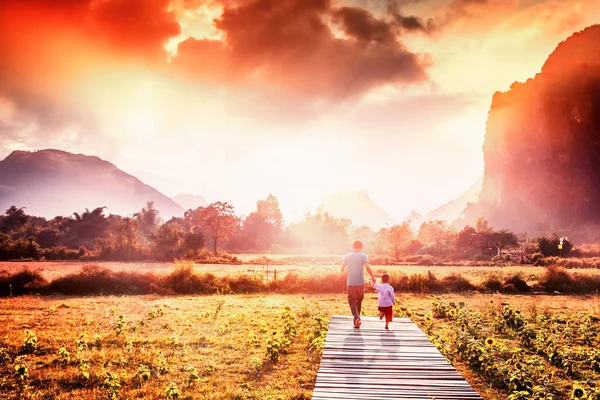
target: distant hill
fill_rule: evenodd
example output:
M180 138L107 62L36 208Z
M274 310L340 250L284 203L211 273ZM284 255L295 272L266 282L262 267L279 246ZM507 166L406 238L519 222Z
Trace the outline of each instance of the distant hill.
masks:
M203 207L207 205L207 203L204 197L200 195L181 194L171 198L185 210L195 209L199 207Z
M107 213L126 215L140 211L147 201L153 201L163 219L169 219L173 216L181 216L185 211L174 201L138 179L122 171L112 164L97 157L70 153L58 150L41 150L36 152L16 151L0 162L0 210L4 210L12 206L25 207L28 214L51 218L58 215L66 216L78 212L103 206L107 206Z
M471 224L482 215L495 227L512 229L517 232L558 230L600 223L600 120L600 25L595 25L573 35L558 45L536 76L523 83L514 83L507 92L499 92L494 95L488 118L484 146L485 173L482 190L478 202L466 211L464 221Z
M374 202L369 197L363 190L356 192L350 192L333 194L328 196L322 200L319 206L324 211L328 212L329 214L338 218L342 217L351 219L354 226L368 226L375 230L384 227L386 223L393 226L396 222L390 215Z
M479 180L459 197L444 204L426 214L424 218L425 221L439 220L446 221L450 224L459 218L464 211L468 203L473 203L477 201L482 188L483 178L480 178Z

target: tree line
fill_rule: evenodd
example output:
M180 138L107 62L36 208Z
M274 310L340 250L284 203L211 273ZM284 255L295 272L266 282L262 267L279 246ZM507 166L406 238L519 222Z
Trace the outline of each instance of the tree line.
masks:
M0 217L0 260L31 259L62 260L88 258L103 260L169 260L186 258L196 260L217 256L224 253L339 254L347 251L349 242L359 237L368 247L370 253L398 260L406 256L421 254L469 259L478 256L486 258L502 254L504 250L522 246L524 241L509 230L495 230L481 217L475 227L468 226L457 232L445 222L437 220L425 222L415 232L407 222L375 231L366 226L354 227L350 219L334 217L321 209L314 213L307 213L302 221L285 225L277 198L270 194L266 199L257 201L255 210L245 217L238 216L232 205L226 202L218 202L186 211L184 216L164 221L152 202L148 202L140 211L129 216L106 214L106 207L100 207L80 213L48 219L27 214L26 209L12 206ZM555 238L536 238L532 251L540 251L545 255L556 255ZM561 255L567 255L572 246L566 240Z

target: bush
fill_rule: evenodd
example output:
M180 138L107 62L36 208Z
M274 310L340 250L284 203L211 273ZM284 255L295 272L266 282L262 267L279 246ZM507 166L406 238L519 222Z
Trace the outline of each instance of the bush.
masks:
M409 278L405 273L399 272L395 272L391 274L390 275L390 283L394 290L398 292L405 292L409 290Z
M65 246L55 246L57 247L48 248L40 250L39 255L47 260L77 260L80 256L80 250L72 250Z
M194 267L190 264L184 264L182 265L178 265L174 271L162 279L161 283L164 288L175 293L186 294L213 294L226 288L227 281L217 279L214 275L209 273L200 275L194 272Z
M465 278L459 274L454 273L445 277L439 282L439 286L441 290L448 292L458 292L471 291L477 288L472 284Z
M539 262L544 257L542 253L538 252L533 254L529 257L531 263L533 263L535 264Z
M488 261L490 260L490 256L482 253L477 253L479 254L475 254L474 258L473 256L474 261Z
M491 260L493 264L503 264L504 262L504 257L500 255L496 255L498 256L494 256Z
M171 274L159 276L152 273L116 272L94 265L84 266L80 272L67 275L49 283L38 273L26 269L16 274L0 276L0 296L23 295L35 293L86 296L84 295L172 294L256 293L274 291L285 293L342 293L346 288L346 279L344 274L334 273L327 275L299 275L293 272L281 274L277 282L272 281L267 284L253 276L243 275L221 278L217 277L212 274L200 274L195 272L192 264L179 264ZM440 280L431 272L408 275L402 272L392 272L391 277L391 284L397 292L429 293L442 292L460 292L478 289L476 285L458 274L449 275ZM551 292L557 291L563 293L593 293L600 289L600 276L580 273L570 273L563 267L555 265L547 268L544 274L540 277L539 288ZM515 293L524 293L530 291L530 287L520 273L507 277L502 283L497 276L490 276L482 283L481 288L492 292Z
M430 266L439 265L441 264L437 258L433 256L429 255L423 255L419 263L422 266Z
M497 278L495 277L491 277L489 278L483 282L483 287L487 290L493 292L498 292L502 291L503 287L503 283Z
M504 283L503 290L501 291L508 292L517 292L521 293L528 292L530 288L526 281L522 279L521 274L516 274L507 278Z
M42 293L47 285L47 281L37 272L33 272L26 268L22 271L13 275L7 275L1 278L0 279L0 296L5 297L13 295L16 296L35 293Z
M346 289L346 277L342 274L334 274L323 276L319 275L305 276L299 276L294 273L288 273L284 279L284 282L293 283L288 287L284 284L271 285L273 288L276 287L281 291L287 293L339 293Z
M551 238L541 237L537 239L537 250L545 256L558 256L567 257L569 253L573 248L573 244L567 239L563 239L563 247L562 251L557 248L560 242L560 238L556 236Z
M427 293L438 290L438 280L433 273L429 272L426 274L413 274L408 277L408 291L415 293Z
M160 288L160 281L158 277L152 273L120 272L114 272L108 269L100 267L96 265L89 265L83 267L81 272L68 275L57 279L50 283L48 290L51 293L67 295L93 295L112 294L116 295L133 294L140 294L159 293L163 292Z
M566 272L564 268L557 266L548 266L546 270L540 281L541 286L546 290L552 292L556 291L558 292L565 293L573 291L573 280L570 274Z
M266 287L262 280L256 278L252 276L242 275L235 278L229 278L226 280L231 290L235 293L257 293L265 291Z

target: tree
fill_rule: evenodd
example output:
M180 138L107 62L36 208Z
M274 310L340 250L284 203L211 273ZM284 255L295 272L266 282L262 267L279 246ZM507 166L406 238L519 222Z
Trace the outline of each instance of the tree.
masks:
M226 202L215 202L205 207L199 207L196 211L195 216L202 227L209 230L213 243L213 251L216 256L218 253L218 243L221 241L227 241L237 228L239 220L235 215L233 206Z
M276 197L271 194L264 200L259 200L257 203L257 214L268 223L277 229L281 229L283 225L283 218L280 209L279 203Z
M477 230L467 225L457 236L456 249L470 252L476 250L483 252L488 252L493 249L496 249L497 253L501 255L503 248L519 246L519 242L517 236L512 232L508 230L495 230L482 218L477 219Z
M148 201L145 208L144 206L140 212L134 214L139 226L144 235L148 236L161 222L159 211L155 209L153 201Z
M170 260L174 259L178 253L181 247L181 243L183 236L183 231L179 228L173 225L163 224L156 230L150 234L150 239L153 244L153 252L155 256Z
M479 217L476 221L476 229L477 233L488 233L493 231L493 230L490 226L487 220L486 221L483 217Z
M124 218L118 217L117 221L114 223L115 239L115 247L128 255L132 255L138 247L139 223L137 219L128 217Z
M257 209L245 218L241 224L241 228L235 236L229 243L230 248L238 250L264 251L268 251L275 243L280 241L282 237L282 228L283 222L279 204L275 196L269 195L266 200L261 200L257 201Z
M87 247L91 245L96 239L105 237L110 224L107 218L104 214L104 209L107 207L97 207L91 211L87 210L81 214L77 213L73 214L75 218L71 223L67 223L68 231L66 244L71 248L78 249L83 245Z
M390 228L387 232L386 236L386 240L387 248L393 252L396 260L399 260L400 253L406 246L412 238L413 235L408 222L404 222L400 225L395 225Z
M201 229L198 225L198 227L193 227L191 231L185 234L183 238L183 247L188 255L195 257L198 255L198 251L203 248L205 243L204 236L202 233Z
M2 232L11 232L20 227L26 224L30 217L24 211L25 207L18 208L14 205L5 211L5 215L2 217L0 226Z
M492 238L498 250L498 254L501 255L504 248L516 247L519 245L519 241L516 235L512 232L508 230L504 229L505 230L493 231L492 234Z
M295 246L301 247L305 250L313 252L326 251L337 253L342 252L348 247L349 239L348 237L351 220L344 218L336 218L321 210L315 214L307 213L303 221L289 225L286 232L291 238Z
M477 231L473 228L467 225L463 229L462 231L458 233L456 244L457 250L468 252L472 251L475 246L477 245L476 241L477 235Z
M436 220L434 221L424 222L419 229L418 240L426 247L431 247L435 248L436 252L441 253L447 249L454 246L454 238L455 234L449 230L445 221Z

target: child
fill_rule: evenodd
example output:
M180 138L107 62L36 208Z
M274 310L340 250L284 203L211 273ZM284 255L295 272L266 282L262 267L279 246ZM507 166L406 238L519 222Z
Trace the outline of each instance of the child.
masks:
M393 286L389 285L390 277L387 273L384 273L381 278L382 283L380 284L375 283L373 286L378 293L378 309L380 312L380 319L381 321L385 315L386 320L385 329L389 329L388 323L392 321L393 309L393 304L395 304L395 298Z

